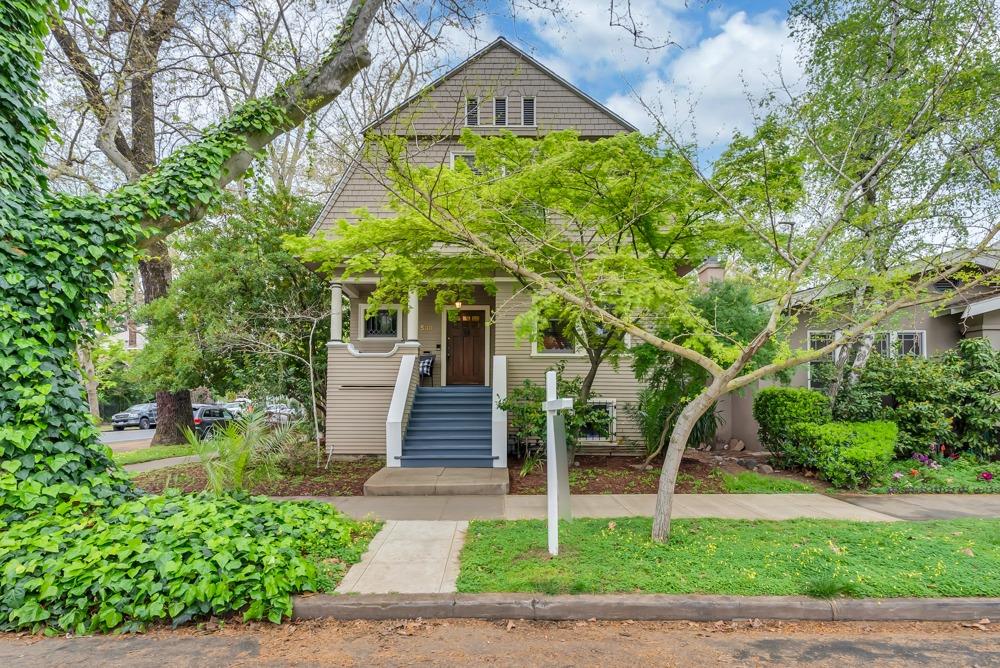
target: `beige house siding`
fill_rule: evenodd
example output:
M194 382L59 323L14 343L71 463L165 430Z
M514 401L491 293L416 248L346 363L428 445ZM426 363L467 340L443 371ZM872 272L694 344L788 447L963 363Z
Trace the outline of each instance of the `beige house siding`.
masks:
M527 379L540 384L544 383L545 372L560 361L566 361L566 374L573 376L584 376L589 368L589 362L586 357L557 356L531 356L532 342L518 339L515 334L514 321L517 316L526 311L530 303L530 295L522 291L518 293L515 289L519 284L512 282L500 282L498 286L496 298L498 309L495 318L495 354L507 356L508 391L520 385ZM608 364L602 364L592 388L599 399L616 399L617 435L618 443L625 446L642 445L642 438L639 429L628 413L627 406L636 403L641 384L635 380L629 359L623 359L616 370Z
M384 456L386 445L386 420L395 382L399 369L402 354L412 354L413 351L403 351L390 357L355 357L343 346L332 346L328 354L326 437L328 447L332 447L334 454L375 454Z

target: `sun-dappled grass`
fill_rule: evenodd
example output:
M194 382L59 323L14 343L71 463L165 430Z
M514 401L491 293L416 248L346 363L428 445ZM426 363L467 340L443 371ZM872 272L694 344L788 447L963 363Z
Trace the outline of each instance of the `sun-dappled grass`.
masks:
M1000 596L1000 520L969 519L925 522L857 522L822 520L758 521L711 519L677 519L668 544L655 544L650 537L650 518L579 519L561 524L559 557L547 554L544 521L479 521L471 523L461 557L460 592L608 593L612 592L699 593L752 595L810 595L824 597L843 595L873 597Z

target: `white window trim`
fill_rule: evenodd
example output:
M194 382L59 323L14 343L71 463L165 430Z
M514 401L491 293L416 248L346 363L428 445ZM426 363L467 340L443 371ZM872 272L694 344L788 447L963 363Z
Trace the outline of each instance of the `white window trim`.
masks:
M474 96L466 95L463 101L464 122L466 127L482 127L481 120L481 98L478 96ZM468 101L475 98L476 102L476 122L474 125L470 125L468 121L469 114L468 105Z
M383 304L379 306L380 309L391 310L395 310L396 314L397 333L395 337L369 336L365 336L365 313L369 305L366 301L358 305L359 312L358 325L358 340L383 341L402 341L402 310L400 304Z
M925 359L928 358L927 342L926 330L914 329L909 330L876 330L871 332L872 336L877 336L881 334L889 334L889 348L892 358L898 357L895 352L899 334L918 334L920 338L921 357ZM840 330L807 330L806 335L806 342L807 350L811 350L810 344L813 335L832 335L835 341ZM812 390L811 379L811 362L805 365L807 370L807 388ZM840 349L835 349L833 359L836 360L836 356Z
M546 352L539 350L539 338L537 329L531 343L531 357L544 358L574 358L586 356L586 349L581 345L579 341L574 341L575 352L566 352L562 351L556 352Z
M509 126L509 102L507 96L493 97L493 127L505 127ZM505 124L497 124L496 120L497 116L497 100L503 100L505 108L504 117L505 115Z
M537 127L537 98L532 95L530 96L521 96L521 127ZM531 125L524 123L524 116L525 100L532 99L533 101L534 111L533 109L534 117L534 121Z
M450 151L450 166L453 170L455 168L456 158L464 157L466 156L470 157L475 158L475 154L473 152L465 151Z
M484 386L490 387L491 359L491 353L490 349L491 337L490 309L489 305L464 305L458 308L451 306L445 308L441 314L441 354L442 358L441 371L441 387L447 387L447 315L449 311L483 311L485 324L484 334L485 338L485 348Z
M588 399L588 404L594 404L609 405L613 407L609 436L600 438L592 439L580 436L580 443L617 443L617 422L618 416L617 399L611 398L598 397Z

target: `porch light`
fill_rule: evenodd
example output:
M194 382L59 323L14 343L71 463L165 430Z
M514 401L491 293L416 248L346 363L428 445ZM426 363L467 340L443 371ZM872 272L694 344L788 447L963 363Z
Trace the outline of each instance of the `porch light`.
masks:
M463 304L462 301L459 300L454 303L454 307L457 309L461 309Z

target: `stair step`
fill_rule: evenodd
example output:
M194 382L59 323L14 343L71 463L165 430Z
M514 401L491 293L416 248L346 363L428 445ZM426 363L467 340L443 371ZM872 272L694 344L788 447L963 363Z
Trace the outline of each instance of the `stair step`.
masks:
M435 429L450 431L457 429L491 429L491 419L481 416L457 416L439 417L413 416L412 413L408 425L408 430L420 429L418 430Z
M486 451L491 451L491 442L486 439L474 440L476 439L454 440L413 440L407 439L403 445L403 450L416 449L433 449L476 448Z
M413 405L440 406L471 406L475 407L492 405L492 398L487 396L473 398L460 396L454 397L435 397L431 398L423 397L416 397Z
M445 458L452 459L457 458L480 457L492 457L492 453L488 450L480 448L455 448L451 449L422 449L414 450L405 448L401 454L406 457L419 456Z
M449 429L438 426L430 426L410 425L407 430L406 437L417 436L424 439L429 438L488 438L492 435L492 430L489 424L473 427L464 427L460 429Z
M398 457L403 466L410 467L444 467L467 468L479 468L492 467L494 461L497 457L484 455L480 456L444 457L433 455L402 455Z
M431 387L421 386L417 388L417 393L430 395L441 394L472 394L491 393L493 388L486 386L472 385L468 386L456 385L451 386L439 387Z

